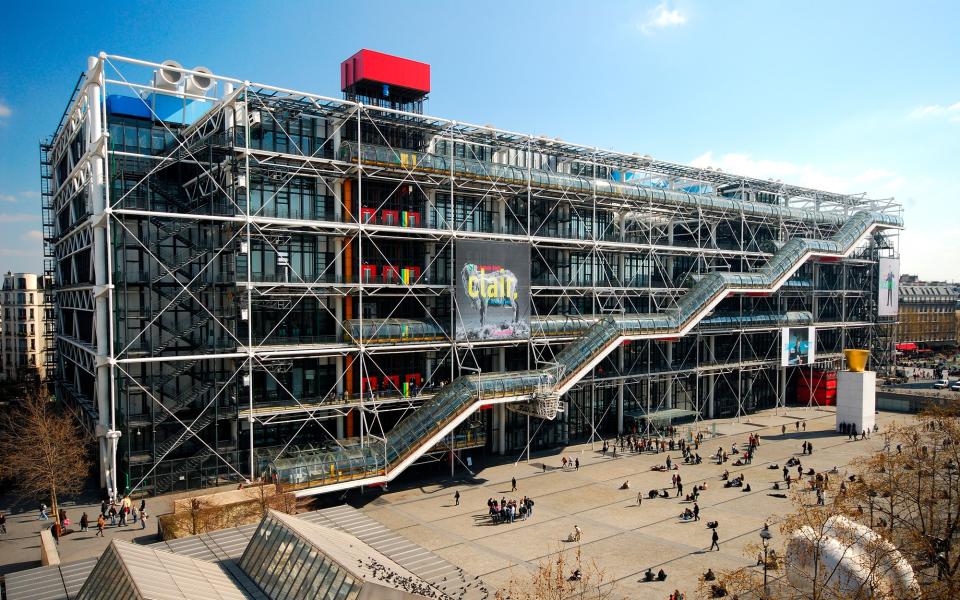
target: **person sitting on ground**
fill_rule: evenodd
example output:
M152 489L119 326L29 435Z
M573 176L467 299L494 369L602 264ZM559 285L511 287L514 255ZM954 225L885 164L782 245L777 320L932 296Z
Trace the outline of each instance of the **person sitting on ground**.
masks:
M687 521L692 520L694 516L693 512L690 508L686 508L679 518L683 521Z
M813 468L809 468L806 474L806 475L810 476L814 476L815 472Z
M582 571L579 569L575 569L571 574L569 581L578 581L582 580Z
M708 521L706 525L707 529L716 529L718 526L718 521Z
M729 471L725 469L721 476L721 480L723 480L725 481L729 479Z
M654 489L650 489L648 493L648 497L649 499L653 499L657 497L658 495L658 491Z
M745 463L740 459L736 459L738 460L734 461L733 466L744 466Z
M629 480L627 480L623 482L623 483L620 487L621 490L626 490L630 489L630 485Z
M774 470L780 469L780 467L777 463L773 463L767 467L769 468L767 469Z
M655 579L655 575L649 567L646 572L644 574L644 581L645 581L649 582L654 580Z
M781 489L779 483L780 482L774 482L772 489L776 490L780 490Z
M751 487L750 484L747 484L743 489L742 491L745 492L749 492L751 491Z
M705 581L713 581L717 578L711 568L708 568L707 572L704 573L703 577Z
M667 575L663 569L660 569L657 574L657 580L660 581L664 581L667 577Z
M659 496L661 498L669 498L670 496L669 491L668 493L665 489L660 491Z

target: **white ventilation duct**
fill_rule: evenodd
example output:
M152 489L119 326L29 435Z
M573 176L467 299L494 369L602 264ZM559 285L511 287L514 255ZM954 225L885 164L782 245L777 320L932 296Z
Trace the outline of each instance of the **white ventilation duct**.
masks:
M205 67L201 66L193 67L194 72L188 76L185 88L186 93L194 95L204 95L213 85L214 81L211 71Z
M171 60L163 61L161 66L154 74L154 87L165 90L175 91L184 78L183 72L179 70L184 67L175 61Z

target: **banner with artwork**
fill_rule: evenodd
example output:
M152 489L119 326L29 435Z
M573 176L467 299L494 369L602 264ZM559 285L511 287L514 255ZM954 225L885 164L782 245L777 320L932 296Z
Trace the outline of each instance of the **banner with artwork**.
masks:
M879 258L879 267L878 316L896 316L898 312L900 268L900 260L895 258Z
M781 366L794 366L812 364L815 359L816 333L815 327L801 327L799 328L783 328L781 334L782 353L781 358Z
M458 241L456 245L456 272L458 277L456 296L456 339L462 341L479 341L528 338L530 334L530 246L525 244L483 241Z

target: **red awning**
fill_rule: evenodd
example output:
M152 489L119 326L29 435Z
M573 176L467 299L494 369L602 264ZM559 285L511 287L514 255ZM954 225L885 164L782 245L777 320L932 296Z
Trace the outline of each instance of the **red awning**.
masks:
M896 345L896 350L903 351L914 351L918 348L916 343L900 343Z

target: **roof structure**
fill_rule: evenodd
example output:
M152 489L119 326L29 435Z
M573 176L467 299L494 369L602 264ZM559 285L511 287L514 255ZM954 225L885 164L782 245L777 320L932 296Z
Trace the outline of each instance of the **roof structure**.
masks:
M263 519L240 561L240 566L272 600L304 600L316 598L373 599L394 599L439 598L444 596L429 584L350 534L271 510Z
M103 553L78 594L78 600L103 600L130 599L159 600L246 600L252 598L217 564L119 540L114 539Z

